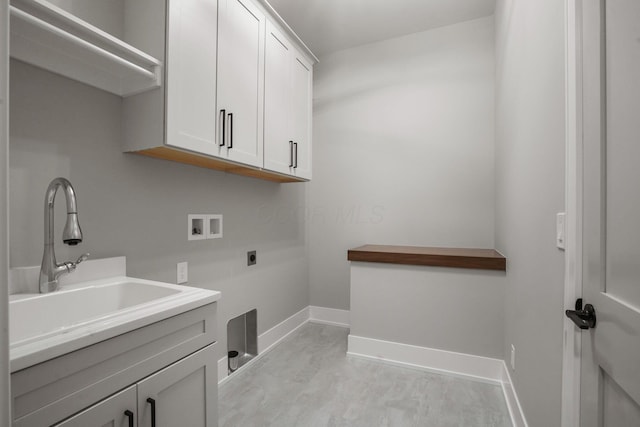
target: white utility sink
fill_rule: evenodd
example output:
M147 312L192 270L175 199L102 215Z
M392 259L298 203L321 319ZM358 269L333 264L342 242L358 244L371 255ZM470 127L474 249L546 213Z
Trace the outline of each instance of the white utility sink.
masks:
M221 297L219 292L197 288L121 276L63 286L57 291L45 294L17 294L11 296L9 306L10 328L10 348L11 368L13 372L115 336L217 301Z

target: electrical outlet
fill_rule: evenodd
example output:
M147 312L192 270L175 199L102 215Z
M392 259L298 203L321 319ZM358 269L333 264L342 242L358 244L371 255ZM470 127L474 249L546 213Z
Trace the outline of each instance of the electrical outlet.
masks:
M247 252L247 264L248 266L255 265L257 262L257 254L255 250L253 251L251 251Z
M188 262L181 262L177 264L177 284L181 284L189 282L188 281Z
M510 360L511 369L515 371L515 356L516 350L514 345L512 343L511 347L511 351Z

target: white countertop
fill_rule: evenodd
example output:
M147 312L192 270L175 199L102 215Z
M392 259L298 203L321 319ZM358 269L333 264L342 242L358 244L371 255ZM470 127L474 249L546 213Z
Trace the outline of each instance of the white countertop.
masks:
M11 373L67 353L168 318L218 301L222 294L217 291L122 276L106 278L61 286L59 290L46 294L23 293L11 295L9 305L10 325L10 355Z

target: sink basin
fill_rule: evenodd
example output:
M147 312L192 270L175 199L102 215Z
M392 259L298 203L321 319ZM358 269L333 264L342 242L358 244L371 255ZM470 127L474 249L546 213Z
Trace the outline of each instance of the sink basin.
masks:
M106 339L216 301L221 296L219 292L127 277L112 278L60 287L58 291L46 294L20 294L11 296L9 307L11 368L12 372Z
M122 282L98 286L93 286L41 295L41 294L13 301L10 305L10 333L12 347L24 344L26 340L35 339L40 339L49 334L60 333L67 329L79 326L127 308L178 293L179 290L147 284L131 282Z

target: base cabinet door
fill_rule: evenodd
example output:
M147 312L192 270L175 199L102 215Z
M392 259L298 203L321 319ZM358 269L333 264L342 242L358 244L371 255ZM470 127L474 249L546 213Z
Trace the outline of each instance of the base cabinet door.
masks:
M217 427L217 364L214 353L214 345L211 345L175 363L138 383L137 397L138 401L138 419L140 427Z
M72 417L55 425L55 427L135 427L139 424L137 423L136 402L136 386L134 385L94 405Z

